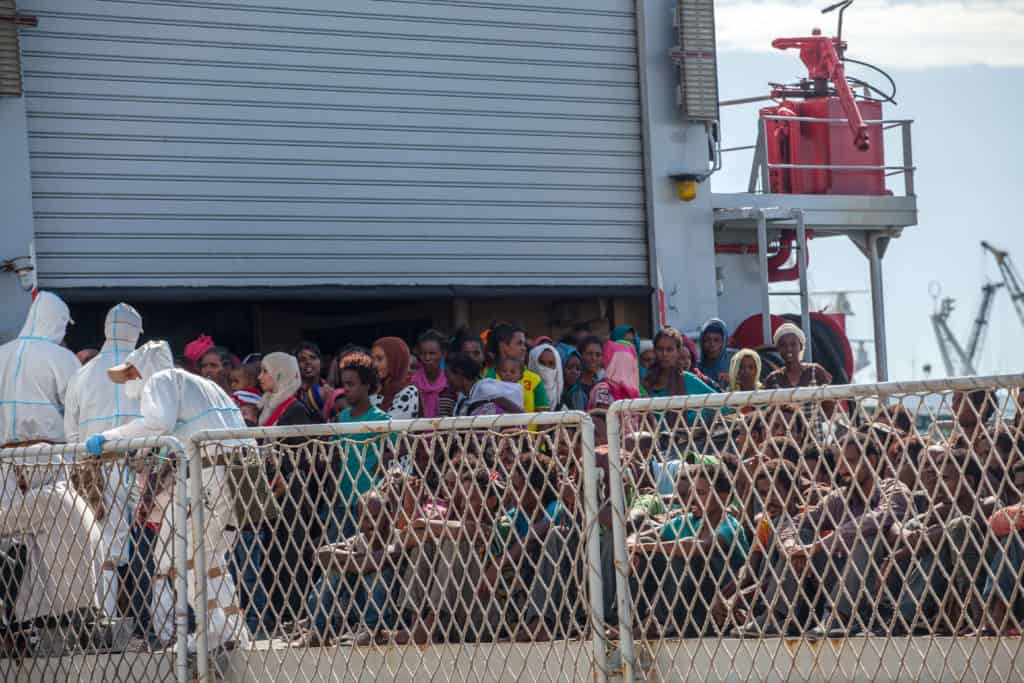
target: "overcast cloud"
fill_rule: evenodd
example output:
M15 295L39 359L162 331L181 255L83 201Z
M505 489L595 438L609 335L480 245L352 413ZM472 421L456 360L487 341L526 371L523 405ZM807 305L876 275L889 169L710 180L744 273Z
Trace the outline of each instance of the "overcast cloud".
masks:
M983 65L999 67L1023 67L1024 61L1024 0L973 0L969 2L902 0L858 0L845 14L844 36L851 44L849 56L871 55L871 61L880 65L919 68L958 65ZM716 19L719 50L772 51L767 35L776 37L808 35L812 26L821 26L827 35L835 32L836 14L821 15L820 10L828 0L720 0L716 5Z

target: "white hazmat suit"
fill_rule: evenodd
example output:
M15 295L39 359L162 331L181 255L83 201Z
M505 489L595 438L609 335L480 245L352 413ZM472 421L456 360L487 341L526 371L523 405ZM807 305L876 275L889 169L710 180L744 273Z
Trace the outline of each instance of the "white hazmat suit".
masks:
M142 331L141 315L130 305L119 303L108 311L104 325L105 341L98 355L78 370L69 383L65 400L64 428L68 443L78 443L91 434L119 426L141 417L138 399L129 397L124 385L112 382L106 371L122 363L135 348ZM124 460L105 464L102 469L104 514L99 521L108 555L103 564L100 603L109 617L117 615L118 581L118 567L127 565L132 511L131 500L134 484L134 473Z
M59 345L64 339L68 323L72 323L67 305L57 295L42 290L37 295L29 310L27 319L18 337L0 347L0 445L40 441L65 442L63 414L65 393L69 380L81 366L73 352Z
M139 396L142 417L121 426L105 430L101 435L108 440L153 437L166 435L175 437L181 441L190 460L202 456L189 440L192 435L203 429L245 429L246 425L236 405L217 384L181 369L174 368L170 349L165 341L143 344L126 358L125 363L135 368L142 378L125 382L129 396ZM225 566L225 555L231 545L225 527L234 525L232 505L225 481L224 467L210 464L202 469L205 508L204 553L208 576L199 578L192 569L194 543L191 523L187 531L190 551L189 600L194 607L199 580L205 581L207 596L209 639L210 648L233 642L245 645L247 632L236 604L235 584ZM155 553L158 575L154 585L153 625L157 635L165 642L170 642L174 627L173 594L160 578L169 582L172 535L170 521L173 515L167 506ZM251 439L219 442L226 447L256 445ZM172 505L171 497L158 495L158 503ZM190 649L194 649L194 640L190 638Z
M59 457L33 456L18 457L17 463L8 460L0 465L4 476L14 479L16 475L11 469L20 468L27 486L23 494L20 490L0 506L0 537L15 538L28 549L28 561L14 607L14 618L17 623L43 616L59 616L81 608L94 607L97 590L97 577L104 552L100 532L88 503L72 487L64 475L65 466Z

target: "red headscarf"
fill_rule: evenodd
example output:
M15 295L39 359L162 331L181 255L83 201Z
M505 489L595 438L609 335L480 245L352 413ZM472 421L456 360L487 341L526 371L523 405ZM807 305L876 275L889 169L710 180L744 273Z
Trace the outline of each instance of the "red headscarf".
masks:
M377 340L372 346L379 347L387 358L388 376L381 378L381 391L382 401L379 408L386 412L391 409L394 398L398 392L408 385L408 377L411 359L411 354L407 345L402 339L395 337L385 337Z
M639 370L637 354L634 345L610 341L605 344L604 350L605 370L604 380L608 385L615 400L634 399L639 398Z

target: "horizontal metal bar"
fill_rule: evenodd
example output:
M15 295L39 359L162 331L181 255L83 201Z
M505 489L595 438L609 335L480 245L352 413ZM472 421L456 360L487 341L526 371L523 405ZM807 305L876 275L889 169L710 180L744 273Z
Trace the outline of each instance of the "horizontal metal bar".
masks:
M774 120L804 122L835 123L849 123L849 120L845 118L824 118L796 116L768 115L762 115L761 118L767 120ZM869 125L890 124L911 124L914 120L904 120L897 119L893 120L865 120L864 123Z
M740 146L720 149L719 151L723 153L726 152L738 151L752 149L756 149L756 145L748 145L744 146Z
M896 170L901 172L916 171L916 167L892 166L866 165L816 165L794 164L768 164L768 168L808 169L825 170L849 170L853 171L884 170Z
M206 441L233 439L277 439L293 437L347 436L357 434L383 434L399 432L423 432L443 430L478 430L518 427L565 425L582 425L591 419L586 413L579 411L568 411L559 413L511 414L486 416L383 421L359 423L338 423L238 429L209 429L196 432L190 439L196 444Z
M755 96L730 100L723 100L719 102L719 107L725 107L774 100L774 98L770 95L764 95L760 96Z
M86 460L95 457L87 451L84 443L63 443L59 444L41 444L0 449L0 459L11 457L26 457L30 456L41 457L62 457L71 456L75 458L81 457ZM183 444L175 437L167 436L110 440L103 443L102 454L110 454L149 448L165 448L184 455L185 451Z
M989 388L1015 388L1024 385L1024 374L968 377L903 382L890 382L874 384L840 385L828 385L790 389L767 390L617 401L608 409L608 414L629 411L656 411L786 404L809 401L844 400L868 397L885 397L902 394L931 393L946 391L968 391Z

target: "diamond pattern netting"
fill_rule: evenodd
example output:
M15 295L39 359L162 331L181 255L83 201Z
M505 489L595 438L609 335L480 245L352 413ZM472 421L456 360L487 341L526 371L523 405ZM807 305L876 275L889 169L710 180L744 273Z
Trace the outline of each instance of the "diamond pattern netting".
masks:
M254 678L288 668L301 680L318 680L321 675L357 679L369 677L435 680L576 680L594 675L592 638L593 630L587 560L588 528L584 518L582 440L578 417L552 426L529 425L525 415L522 425L506 428L443 429L262 439L256 447L214 440L203 444L206 527L201 538L230 537L224 565L233 582L234 594L207 595L209 637L222 645L210 662L220 674ZM212 501L230 499L230 514L221 515ZM603 554L612 578L610 530ZM614 590L609 589L607 611L613 612ZM233 656L232 646L244 650L245 656Z
M174 630L161 639L154 629L151 599L154 585L171 572L175 561L173 544L156 543L161 525L170 527L171 505L175 495L175 459L156 449L137 449L124 454L77 458L73 447L40 447L6 451L0 461L0 479L3 483L0 517L0 666L5 681L24 676L29 680L148 681L175 680Z
M187 650L209 654L213 673L230 679L577 680L627 664L624 678L767 680L1006 680L1022 669L1020 630L1024 612L1024 461L1016 385L978 382L972 391L837 392L823 396L779 394L754 402L748 395L621 404L608 417L613 447L592 448L579 414L503 428L447 422L384 425L353 432L330 426L213 435L195 444L185 528L171 516L180 476L176 457L144 448L92 460L69 448L3 451L0 511L0 667L8 678L96 680L174 680L175 606L183 596L188 604ZM597 508L585 507L584 479L597 491ZM174 557L176 537L184 538L185 556Z
M989 387L967 392L947 391L871 396L787 402L783 396L756 404L742 399L719 401L724 407L661 409L639 402L621 412L618 439L629 562L623 572L628 580L638 672L674 679L704 676L737 680L788 679L886 680L905 679L999 680L1021 667L1020 632L1024 611L1024 534L1022 426L1015 388Z

